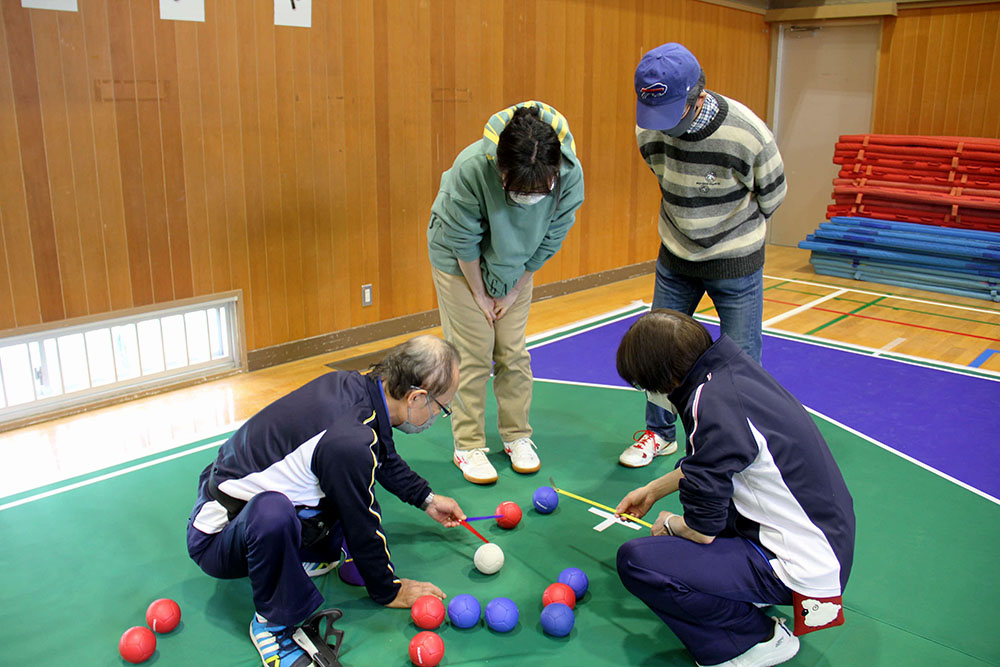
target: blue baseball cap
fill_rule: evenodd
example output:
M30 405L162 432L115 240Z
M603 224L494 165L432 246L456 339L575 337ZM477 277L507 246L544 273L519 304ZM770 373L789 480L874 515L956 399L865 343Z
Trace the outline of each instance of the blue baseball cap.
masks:
M635 89L637 97L636 114L636 123L641 128L657 130L667 130L676 126L683 116L689 92L697 86L701 73L700 64L692 53L679 43L667 43L649 51L642 58L635 71Z

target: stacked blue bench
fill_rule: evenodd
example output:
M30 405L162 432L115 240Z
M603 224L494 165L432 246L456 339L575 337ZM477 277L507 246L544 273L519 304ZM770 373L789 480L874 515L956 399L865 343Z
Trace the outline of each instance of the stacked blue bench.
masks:
M834 216L799 243L799 247L811 250L811 262L816 272L820 274L932 291L948 294L1000 301L1000 232L960 229L868 218Z

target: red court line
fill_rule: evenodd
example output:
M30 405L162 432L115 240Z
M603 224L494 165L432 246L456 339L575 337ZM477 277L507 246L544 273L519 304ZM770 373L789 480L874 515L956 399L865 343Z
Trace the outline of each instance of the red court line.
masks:
M819 307L811 308L816 311L831 313L849 317L855 317L868 320L896 324L902 326L919 329L972 338L994 342L1000 342L1000 338L994 338L944 329L881 318L861 315L855 313L845 312ZM788 305L797 307L803 305L791 302L787 302L771 299L764 299L764 301L784 305Z

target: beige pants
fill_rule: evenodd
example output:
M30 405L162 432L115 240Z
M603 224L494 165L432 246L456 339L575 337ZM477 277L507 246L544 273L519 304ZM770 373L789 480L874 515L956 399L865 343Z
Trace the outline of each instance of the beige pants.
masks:
M459 386L452 408L452 429L456 449L465 450L486 447L485 422L486 384L493 369L493 383L498 409L498 429L503 442L510 442L520 437L530 437L529 413L532 393L532 375L525 334L532 293L532 281L526 284L506 314L491 326L476 303L465 277L448 274L432 267L444 337L458 348L461 355Z

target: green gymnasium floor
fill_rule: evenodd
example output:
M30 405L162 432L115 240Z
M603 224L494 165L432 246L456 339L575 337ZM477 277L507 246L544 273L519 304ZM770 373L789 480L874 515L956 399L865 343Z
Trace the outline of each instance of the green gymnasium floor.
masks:
M479 540L462 528L446 530L379 488L386 529L398 574L435 582L450 596L468 592L484 603L500 595L514 599L521 611L521 622L510 634L497 634L481 626L468 630L441 627L446 649L443 665L694 665L690 657L669 630L621 586L614 569L616 548L624 541L646 533L615 525L600 533L591 529L601 521L584 503L562 496L556 512L543 516L531 509L530 495L552 475L559 486L612 507L629 490L670 469L676 455L637 471L619 466L615 460L644 406L638 392L536 381L532 420L543 463L540 474L517 476L506 465L495 429L489 440L501 475L498 484L482 488L465 483L450 460L450 427L442 422L423 435L397 437L400 453L442 493L455 496L469 515L489 514L503 500L515 500L525 511L521 524L511 532L485 521L473 525L504 549L507 563L497 576L482 576L471 565ZM6 639L0 665L124 665L117 651L118 637L130 626L143 624L145 606L158 597L172 597L183 608L182 626L160 639L150 665L222 666L261 664L246 632L252 608L247 580L216 581L203 574L186 556L184 527L200 470L214 458L216 444L201 441L171 452L180 456L114 476L93 475L79 481L98 481L12 507L32 494L0 499L0 616ZM801 652L789 665L1000 665L1000 580L996 563L1000 545L1000 507L821 418L817 418L854 496L858 521L856 562L845 597L847 625L803 637ZM339 625L346 633L341 659L346 666L407 666L407 641L417 632L406 611L381 608L332 573L317 581L328 602L346 613ZM543 635L539 621L542 589L567 565L585 569L592 588L578 605L576 626L567 639ZM675 496L664 507L680 510Z

